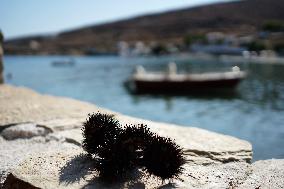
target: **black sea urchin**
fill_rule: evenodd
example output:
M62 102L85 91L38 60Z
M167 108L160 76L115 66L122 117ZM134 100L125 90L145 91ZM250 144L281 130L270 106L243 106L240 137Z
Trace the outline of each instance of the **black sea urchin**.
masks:
M114 119L112 115L97 113L95 114L89 115L88 119L83 124L82 132L83 134L83 140L82 145L85 150L91 155L100 153L100 150L106 146L111 146L115 141L121 130L119 123L116 119Z
M116 178L123 179L127 177L131 177L131 173L138 168L140 163L143 156L143 151L146 145L145 142L149 141L153 134L149 130L145 125L142 124L137 126L133 125L129 125L124 128L119 134L116 139L115 143L103 149L100 154L101 159L99 159L97 169L102 177L108 180Z
M163 180L178 177L182 170L181 166L185 163L182 149L171 140L171 139L158 136L157 134L151 132L147 126L142 124L138 125L127 125L123 128L121 128L119 122L111 115L96 113L89 116L82 128L83 134L83 147L88 153L94 157L95 167L102 179L106 181L115 181L129 179L134 170L141 168L145 168L150 174L157 176Z
M123 141L129 143L127 144L133 147L135 152L143 150L141 151L143 151L148 142L152 140L151 139L154 135L146 125L142 124L137 124L139 125L127 125L121 133L119 139Z
M110 181L110 182L119 180L123 180L127 178L130 174L129 173L136 168L136 166L133 160L134 158L135 160L135 154L126 146L122 145L119 143L115 143L111 146L108 147L110 148L105 148L103 152L100 157L97 161L96 169L99 173L100 177L106 181Z
M146 125L140 124L138 125L127 125L123 131L122 131L117 139L117 143L122 146L123 146L128 149L126 150L133 154L130 163L131 164L135 165L137 167L141 164L141 160L143 156L144 150L147 145L147 142L150 141L154 134L149 130Z
M169 179L177 177L181 174L182 170L181 166L185 163L185 159L183 156L183 152L181 148L170 139L168 138L162 137L155 135L152 139L150 143L148 143L148 145L144 150L143 163L148 173L149 173L156 176L161 178L162 180Z

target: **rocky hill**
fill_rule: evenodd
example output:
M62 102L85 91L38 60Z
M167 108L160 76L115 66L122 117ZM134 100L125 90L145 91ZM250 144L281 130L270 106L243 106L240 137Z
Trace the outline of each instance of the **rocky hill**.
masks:
M7 53L21 53L62 54L83 53L94 49L100 52L115 52L119 41L125 41L130 42L142 41L146 43L181 43L185 35L193 34L200 34L212 31L221 31L226 33L243 34L249 34L254 33L260 29L266 21L284 21L284 1L280 0L245 0L243 1L234 1L227 3L220 3L201 6L142 16L105 24L90 26L60 33L55 36L39 36L24 38L13 39L5 42L5 49Z

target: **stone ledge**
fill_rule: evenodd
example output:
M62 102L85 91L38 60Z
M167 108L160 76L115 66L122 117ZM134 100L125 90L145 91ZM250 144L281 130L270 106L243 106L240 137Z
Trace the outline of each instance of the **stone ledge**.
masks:
M4 185L4 188L16 187L21 187L23 183L30 188L114 188L131 188L130 186L134 184L129 182L114 184L110 186L106 186L100 183L95 172L92 172L92 164L83 153L81 150L71 150L67 151L61 151L49 153L41 153L26 159L10 173ZM184 167L184 171L181 177L182 181L180 180L173 179L169 188L243 188L281 188L284 183L284 160L266 160L264 161L258 161L252 164L250 164L243 162L234 162L223 164L211 164L206 166L202 165L194 165L186 164ZM139 180L135 182L144 188L153 188L162 187L163 183L153 177L143 177ZM131 187L135 189L140 187Z
M29 89L0 84L0 156L4 161L0 162L0 184L5 181L6 177L1 176L9 174L6 184L13 180L17 183L31 183L26 187L36 187L35 180L30 181L29 178L34 177L31 172L23 174L16 174L18 170L23 170L23 166L32 170L35 166L41 168L48 165L43 162L36 166L26 158L29 156L36 161L37 158L43 159L47 162L50 161L48 154L64 153L69 152L66 156L70 157L71 153L74 149L80 150L80 146L82 138L80 128L88 113L100 111L100 112L113 114L123 124L128 124L143 123L148 125L152 131L156 132L163 136L167 136L175 139L177 143L185 149L186 155L188 162L186 166L194 167L199 165L201 170L204 165L213 167L232 164L250 166L245 162L250 162L252 158L252 147L249 142L230 136L224 135L193 127L183 127L172 124L160 123L131 117L98 107L92 104L72 99L39 94ZM29 130L31 129L18 125L24 123L31 123L35 129L42 128L49 131L45 133ZM16 134L14 140L5 140L2 136L7 128L11 135ZM54 183L51 179L53 174L57 174L55 170L51 175L37 179L43 179L46 185ZM154 181L148 185L150 186L157 185L158 181ZM33 138L24 139L27 135ZM184 182L179 185L183 186L188 182ZM18 166L19 161L23 163ZM17 131L18 133L14 133L11 131ZM39 187L45 187L41 185ZM41 154L46 153L46 155Z
M99 111L114 114L119 121L123 124L130 123L144 123L148 125L152 131L156 132L163 136L168 136L176 140L176 142L184 148L192 161L202 163L203 159L206 160L205 164L212 162L219 162L242 161L249 162L252 158L252 147L250 143L246 141L238 139L234 137L224 135L193 127L183 127L172 124L160 123L131 117L98 107L92 104L71 99L39 94L29 89L19 87L15 87L7 85L2 85L0 88L1 93L0 96L0 125L4 126L18 123L29 122L46 127L53 131L57 135L61 135L72 141L79 143L81 142L81 135L80 128L82 123L86 118L88 113ZM198 159L195 157L201 157L201 161Z

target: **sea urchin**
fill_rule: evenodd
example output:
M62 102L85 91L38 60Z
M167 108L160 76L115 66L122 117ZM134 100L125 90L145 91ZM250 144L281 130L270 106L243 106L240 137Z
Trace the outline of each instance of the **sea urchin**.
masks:
M169 138L161 137L157 135L155 135L144 149L143 164L148 172L149 173L156 176L161 178L162 180L169 179L177 177L181 174L182 170L182 165L185 164L185 159L183 156L183 152L181 148L177 145Z
M114 119L112 115L104 114L100 113L96 113L94 114L89 114L89 116L86 121L86 122L83 123L82 131L83 135L83 140L82 145L83 147L86 151L87 152L92 155L98 155L102 149L106 147L107 146L111 146L115 141L121 130L119 123L116 119Z
M136 125L126 125L125 127L121 127L119 123L112 115L96 113L89 116L84 124L82 129L83 133L83 148L95 159L95 168L99 173L100 176L107 181L123 180L129 177L130 173L140 168L144 168L148 173L156 176L164 180L178 177L182 170L182 166L185 162L182 149L173 141L168 138L161 137L150 131L148 127L142 124Z

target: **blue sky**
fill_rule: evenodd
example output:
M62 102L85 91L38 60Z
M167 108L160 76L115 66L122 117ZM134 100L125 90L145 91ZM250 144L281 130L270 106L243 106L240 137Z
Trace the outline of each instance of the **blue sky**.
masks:
M223 1L230 1L228 0L142 0L65 0L0 0L0 27L6 38L10 38L36 34L51 34L65 30L93 24L96 24L144 14L149 13L160 12L168 10L182 8L199 5Z

